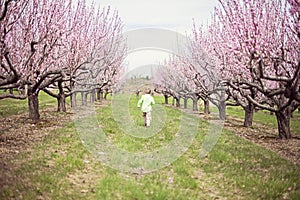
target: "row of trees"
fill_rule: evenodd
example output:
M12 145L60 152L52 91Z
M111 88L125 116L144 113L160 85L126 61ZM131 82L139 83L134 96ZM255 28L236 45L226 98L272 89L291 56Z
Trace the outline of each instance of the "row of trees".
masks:
M84 98L89 93L94 97L96 93L100 94L104 91L110 91L116 89L118 81L122 76L123 70L121 65L126 55L126 47L122 33L123 25L117 11L112 11L109 7L96 9L95 5L87 6L85 0L72 1L58 0L53 1L49 0L1 0L0 6L0 43L1 47L0 58L0 90L18 91L17 92L5 93L0 93L0 99L9 98L24 99L28 97L29 117L34 120L38 120L40 117L38 105L38 96L40 91L44 91L58 100L58 111L66 111L65 100L66 96L71 96L72 107L76 105L76 93L81 92ZM50 88L54 88L59 91L56 93Z
M208 112L207 102L211 102L218 107L220 119L225 119L226 113L226 104L242 106L245 112L244 126L252 126L253 109L264 109L275 113L277 119L279 136L282 140L291 138L290 125L290 118L293 112L300 104L300 28L300 2L296 0L239 0L223 1L219 0L219 6L214 11L211 22L207 27L193 28L193 33L187 48L181 55L174 55L160 68L155 81L157 91L172 96L177 100L181 98L191 98L195 102L199 99L203 99L205 106L205 112Z
M209 101L218 107L220 119L225 119L226 113L226 104L232 104L242 106L245 111L244 126L251 126L254 108L272 111L277 115L279 137L285 139L291 138L290 127L290 118L293 111L300 105L300 66L299 62L300 32L299 28L300 14L300 4L298 0L233 0L224 2L220 0L219 7L215 8L211 22L207 27L194 28L188 45L181 55L173 55L160 70L155 79L156 91L164 94L167 103L168 96L173 96L179 106L181 97L185 99L185 106L188 98L193 99L193 109L197 110L197 103L199 99L203 100L205 107L205 112L209 113ZM107 8L96 9L92 4L89 8L84 0L72 1L59 0L55 1L45 0L1 0L0 7L0 90L9 90L18 92L0 93L0 99L7 98L23 99L28 98L29 118L39 120L38 97L40 91L44 91L58 100L58 110L65 111L65 97L71 96L72 107L76 105L76 94L80 91L84 103L88 93L93 101L98 93L99 98L103 91L109 92L118 88L123 72L122 63L126 55L126 46L122 33L122 23L117 12ZM59 93L55 93L50 88L55 88Z

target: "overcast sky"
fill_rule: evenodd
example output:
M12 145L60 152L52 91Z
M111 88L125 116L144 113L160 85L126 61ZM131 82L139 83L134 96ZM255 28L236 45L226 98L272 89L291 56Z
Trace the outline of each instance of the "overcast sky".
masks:
M95 0L96 5L105 6L110 5L112 9L117 9L124 24L124 32L136 29L147 28L158 28L171 30L179 33L185 35L190 33L193 25L193 20L195 20L196 25L207 24L211 16L214 7L218 4L218 0ZM126 60L129 64L130 68L142 65L153 64L167 57L167 53L154 50L141 50L128 55ZM88 4L93 0L87 0Z

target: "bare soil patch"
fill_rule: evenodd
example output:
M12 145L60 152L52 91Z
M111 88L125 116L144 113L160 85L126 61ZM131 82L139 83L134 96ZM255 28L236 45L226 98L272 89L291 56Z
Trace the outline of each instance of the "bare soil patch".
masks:
M29 150L32 146L38 142L41 142L51 131L62 127L66 122L70 121L70 115L56 112L50 109L46 109L41 112L41 120L37 122L32 121L28 118L27 113L16 115L10 116L6 118L0 118L0 156L1 160L8 158L12 156L21 152Z
M70 122L70 114L58 113L52 108L51 109L47 108L40 112L41 116L41 120L37 122L32 121L28 119L28 113L18 114L20 115L14 115L4 118L0 118L0 192L3 187L18 182L18 178L14 171L15 168L23 164L14 162L15 158L22 152L28 152L32 151L34 146L43 141L51 132L53 130L63 127L65 123Z

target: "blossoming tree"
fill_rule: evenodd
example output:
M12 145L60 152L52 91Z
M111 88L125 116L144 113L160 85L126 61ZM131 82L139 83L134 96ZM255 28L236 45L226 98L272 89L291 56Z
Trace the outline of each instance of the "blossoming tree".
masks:
M240 97L245 99L259 108L275 112L277 119L279 136L282 140L291 138L290 127L290 121L291 113L299 106L300 100L299 88L300 80L300 70L299 57L300 49L299 26L299 3L296 1L288 1L292 4L290 6L287 1L273 0L259 0L255 1L247 0L241 1L234 0L224 2L220 0L221 8L217 9L215 13L220 23L219 35L224 37L219 37L219 43L226 52L224 52L224 70L232 74L239 72L238 76L232 77L228 80L229 86L239 93ZM256 95L253 96L251 90L255 91ZM288 11L291 6L291 12Z

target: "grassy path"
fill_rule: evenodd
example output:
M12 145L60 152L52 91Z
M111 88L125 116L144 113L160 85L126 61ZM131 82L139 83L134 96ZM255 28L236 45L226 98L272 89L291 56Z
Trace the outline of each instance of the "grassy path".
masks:
M209 125L206 121L200 120L193 143L181 157L166 167L150 173L124 173L106 166L85 148L73 122L66 123L63 127L55 130L48 130L47 126L36 127L26 126L24 131L33 132L39 130L48 135L32 147L21 152L9 158L1 157L1 188L0 199L297 199L300 195L300 166L285 160L275 153L242 138L229 131L224 130L216 145L206 158L200 158L199 154L203 140L207 132ZM100 105L97 111L97 118L109 141L118 147L131 152L145 152L152 151L167 144L175 138L178 129L181 115L178 110L168 107L164 108L166 115L165 121L158 133L149 138L138 138L128 135L118 126L118 122L114 120L113 112L110 104ZM140 111L136 109L136 99L131 98L129 106L130 114L135 124L142 125ZM70 114L65 115L61 114L59 118L63 121L70 121ZM59 117L53 111L47 114L55 117ZM157 98L158 105L164 99ZM153 115L155 123L155 117L161 117Z

